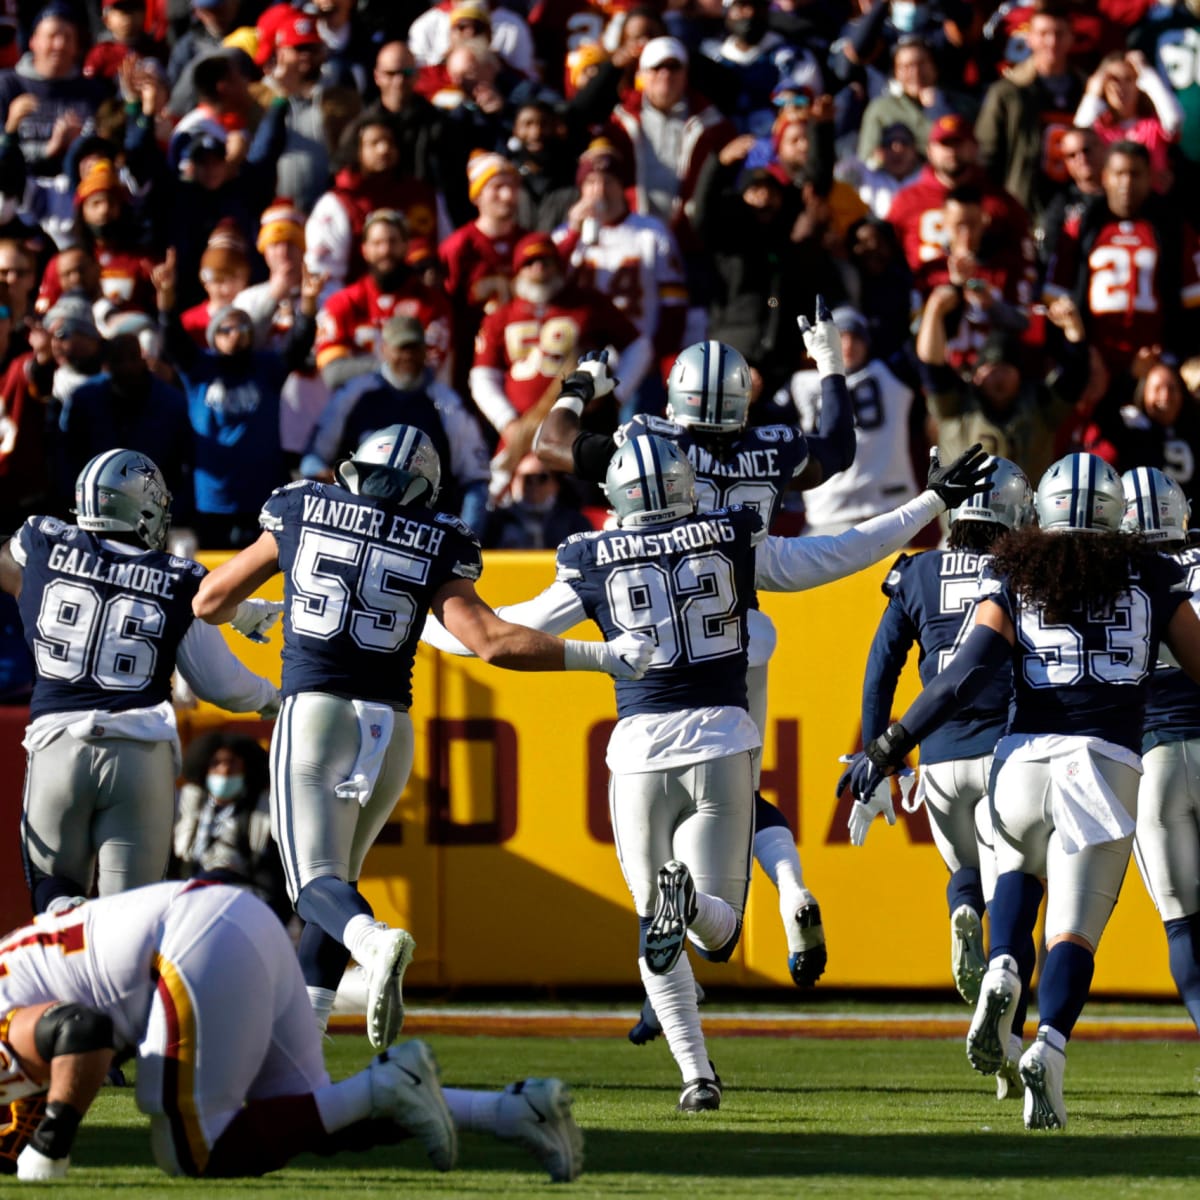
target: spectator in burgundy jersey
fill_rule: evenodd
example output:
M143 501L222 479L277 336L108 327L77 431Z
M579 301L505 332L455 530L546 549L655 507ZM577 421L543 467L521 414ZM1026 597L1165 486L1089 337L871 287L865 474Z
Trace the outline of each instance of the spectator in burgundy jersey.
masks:
M166 62L166 47L146 33L146 0L103 0L101 16L105 32L84 58L83 75L115 80L124 58L131 56L138 58L151 57Z
M305 229L306 261L310 270L325 275L330 293L359 277L365 267L358 252L366 217L373 211L386 208L403 212L411 236L436 237L439 231L439 203L435 190L429 183L401 173L396 133L391 119L375 110L356 119L343 134L338 156L342 165L334 178L333 187L322 195L313 208Z

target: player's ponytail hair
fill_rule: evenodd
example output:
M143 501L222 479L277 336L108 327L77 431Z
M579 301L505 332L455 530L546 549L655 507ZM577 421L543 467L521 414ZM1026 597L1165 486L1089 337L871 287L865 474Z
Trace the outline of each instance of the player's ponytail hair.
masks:
M995 573L1007 580L1025 607L1043 610L1048 621L1055 623L1068 622L1074 612L1105 609L1129 588L1132 579L1154 552L1137 534L1095 531L1075 532L1045 532L1034 525L1014 531L999 541L992 552Z
M947 539L947 545L949 549L991 554L994 545L1011 531L999 522L968 519L961 519L952 523Z

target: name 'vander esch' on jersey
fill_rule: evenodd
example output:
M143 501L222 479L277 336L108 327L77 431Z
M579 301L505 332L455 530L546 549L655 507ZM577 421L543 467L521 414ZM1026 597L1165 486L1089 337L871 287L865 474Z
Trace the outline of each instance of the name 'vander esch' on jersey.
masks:
M434 555L438 553L445 535L443 531L424 523L407 519L402 515L347 501L339 501L320 496L303 496L303 519L305 523L313 523L378 540L382 539L390 544ZM387 532L383 532L385 522L389 522Z
M104 583L109 583L169 599L175 599L174 587L179 578L178 574L147 566L138 562L106 561L90 551L60 543L51 548L48 558L49 567L69 575Z
M651 533L630 533L611 535L597 542L595 562L599 565L624 560L665 554L676 551L702 548L735 541L737 536L733 526L726 516L696 521Z

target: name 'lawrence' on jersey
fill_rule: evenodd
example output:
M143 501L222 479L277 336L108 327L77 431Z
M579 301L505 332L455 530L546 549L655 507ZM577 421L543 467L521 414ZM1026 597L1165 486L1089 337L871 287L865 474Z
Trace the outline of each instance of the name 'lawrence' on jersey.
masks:
M745 428L721 456L712 452L687 427L662 418L640 414L618 430L614 439L617 448L632 437L655 435L677 443L687 456L695 471L697 507L701 513L738 506L755 508L768 528L778 510L782 493L805 466L809 457L807 441L798 429L787 424Z
M282 693L285 697L306 691L320 691L355 699L411 705L411 676L416 647L432 598L448 581L478 579L483 568L480 547L468 528L452 515L399 507L330 484L302 481L274 491L261 510L260 525L275 536L285 587Z
M51 517L30 517L9 544L14 558L24 571L18 605L26 642L35 661L36 675L31 705L33 720L48 713L96 710L115 712L155 706L169 700L177 649L193 621L192 600L206 571L197 562L107 539Z
M1072 614L1066 623L1049 622L1044 611L1022 606L1006 579L998 578L986 564L980 576L980 598L992 600L1006 610L1016 633L1013 658L1014 704L1008 733L1096 736L1141 754L1146 696L1161 639L1178 606L1189 599L1183 567L1163 557L1146 556L1128 589L1106 610L1095 604Z
M738 507L689 516L670 523L637 530L614 530L576 534L557 550L557 578L574 589L589 616L609 640L625 632L649 632L657 645L645 676L639 681L616 681L617 714L622 718L641 713L666 713L711 706L747 707L747 611L755 604L755 547L764 535L763 520L753 508Z
M890 601L870 655L886 656L890 664L879 666L882 672L898 675L910 646L916 641L920 646L919 673L924 686L948 665L975 625L979 575L984 556L974 552L955 550L931 550L912 556L901 555L893 565L882 587ZM921 741L921 763L935 763L990 755L1006 727L1012 690L1012 668L1006 663L968 707L958 707L949 721Z

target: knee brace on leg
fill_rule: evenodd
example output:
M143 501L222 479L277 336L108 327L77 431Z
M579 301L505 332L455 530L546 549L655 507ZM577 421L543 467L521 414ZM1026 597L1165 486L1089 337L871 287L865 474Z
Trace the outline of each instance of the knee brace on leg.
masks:
M112 1050L114 1046L113 1022L108 1015L80 1004L63 1002L47 1009L38 1020L34 1029L35 1048L44 1061L49 1062L58 1056L88 1053L97 1050Z

